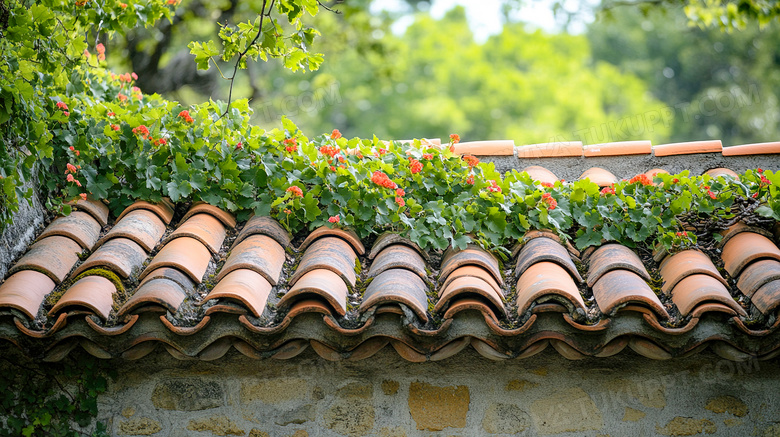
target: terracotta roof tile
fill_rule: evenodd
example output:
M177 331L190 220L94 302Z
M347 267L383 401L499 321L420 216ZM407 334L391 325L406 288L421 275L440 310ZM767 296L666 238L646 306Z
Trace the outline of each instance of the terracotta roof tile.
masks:
M593 252L588 259L590 263L590 267L588 272L587 283L589 287L593 287L602 275L614 270L621 269L631 271L640 277L645 281L651 281L650 276L638 255L633 251L627 247L617 244L607 244L600 247Z
M121 220L126 215L130 212L140 209L147 210L157 214L160 219L167 225L171 223L174 213L173 208L165 202L156 203L156 204L144 201L136 201L125 209L118 217L117 221Z
M42 239L33 244L25 255L7 272L11 274L24 270L35 270L45 274L51 278L57 283L62 282L79 259L79 255L82 251L81 247L77 242L70 238L61 236L50 236Z
M714 178L721 177L730 177L738 180L739 177L737 173L727 168L714 168L705 172L704 174L708 175Z
M652 150L652 145L650 141L626 141L622 142L617 142L597 144L584 146L584 157L607 156L633 155L642 154L650 154Z
M579 157L583 155L583 150L582 143L578 141L570 142L557 142L520 146L515 148L515 153L518 158L531 158L554 157Z
M415 361L442 360L471 346L482 356L496 360L533 356L551 344L558 353L573 359L611 356L628 347L647 357L665 359L691 354L709 347L728 359L774 356L780 324L772 322L780 305L780 259L770 224L737 224L721 233L722 260L730 274L725 280L706 253L690 250L667 256L658 269L654 262L645 265L633 250L613 242L590 248L582 254L550 231L529 231L519 240L511 258L502 262L474 244L464 250L424 251L396 233L379 236L367 256L357 235L327 228L308 233L299 255L291 248L291 237L279 223L268 217L254 217L237 227L239 232L222 266L212 251L224 252L225 226L216 210L195 204L189 217L179 221L179 236L158 245L166 228L158 213L142 204L111 225L88 259L74 270L80 250L77 218L95 224L80 208L62 230L66 235L43 236L11 270L10 277L0 284L0 327L4 337L23 349L47 350L42 359L58 361L80 346L89 353L102 358L140 358L157 349L179 358L209 360L224 356L231 347L252 358L290 359L312 345L318 355L334 360L368 359L389 344L405 358ZM61 280L65 292L47 317L40 307ZM116 272L127 292L115 293L116 279L105 279L97 268ZM201 226L192 225L202 220L222 230L212 242ZM660 275L664 297L654 293ZM85 324L75 317L95 313ZM173 213L173 205L163 201L160 207ZM139 271L154 250L155 255L145 270ZM114 295L121 307L113 318ZM578 285L581 274L588 283ZM208 270L211 279L201 283Z
M293 285L306 274L317 269L326 269L331 271L338 275L353 288L356 283L355 265L357 260L357 257L351 246L344 240L334 237L324 237L313 242L305 252L299 264L298 268L290 279L288 284Z
M496 313L506 314L502 295L496 292L494 288L487 282L475 276L462 276L448 283L447 287L441 290L439 299L434 306L434 311L440 313L445 311L448 305L451 302L464 298L471 298L480 297L486 300L486 303L490 304L492 310Z
M526 172L532 180L537 181L543 183L554 183L559 180L556 175L550 171L543 167L539 166L530 166L523 169L522 172Z
M140 276L141 280L149 273L161 267L173 267L178 269L185 273L196 283L200 283L207 269L211 256L209 249L198 240L188 237L180 237L169 242L162 248Z
M518 277L534 264L544 261L552 262L557 264L566 269L570 275L578 281L582 282L581 276L565 247L552 239L548 238L534 238L526 243L520 251L515 268L515 276Z
M462 277L476 277L488 283L498 294L502 294L501 287L490 272L482 267L471 265L468 265L458 268L448 275L445 281L441 285L440 290L446 289L452 281Z
M369 309L384 304L403 304L407 306L424 322L428 321L427 313L428 305L427 286L419 276L409 270L401 269L387 269L376 276L366 288L360 308L360 312L365 312Z
M475 155L486 156L490 155L497 156L512 156L515 152L515 144L513 140L494 140L490 141L484 141L462 142L454 145L455 153L466 155Z
M771 258L780 261L780 249L770 240L765 236L750 232L744 232L736 235L727 242L723 247L723 251L722 256L726 269L731 276L737 277L746 266L753 261L765 258Z
M671 292L672 300L684 316L693 311L695 307L701 304L715 302L724 304L743 316L747 314L732 297L723 283L707 274L694 274L684 278L675 285Z
M140 270L144 261L146 260L147 254L142 247L132 240L125 238L113 238L99 247L91 256L74 271L74 275L78 275L92 268L102 268L110 270L117 274L123 278L130 278Z
M653 149L654 155L658 157L666 156L690 154L709 153L720 153L723 148L720 140L708 140L706 141L701 141L667 144L654 146Z
M568 272L558 264L550 262L539 262L528 268L520 277L517 283L517 302L518 312L521 316L534 302L544 302L552 299L573 310L578 308L585 311L585 304L574 281Z
M354 250L358 255L362 255L366 252L364 246L355 232L351 229L329 228L327 226L323 226L310 233L298 249L300 251L305 251L312 243L321 238L326 237L335 237L340 238L350 244Z
M499 284L503 284L503 279L499 267L498 260L491 254L474 245L469 245L465 250L455 250L451 247L446 251L442 259L440 277L443 281L457 268L467 265L474 265L482 267L490 273Z
M101 276L86 276L78 281L70 287L49 312L49 315L54 315L66 308L75 307L83 307L87 308L103 319L107 319L111 310L114 301L113 297L116 292L116 288L111 281Z
M662 289L664 293L669 294L672 289L682 280L687 277L696 274L703 274L708 275L716 279L722 283L724 287L728 285L715 266L709 258L702 252L695 250L688 250L666 257L660 266L660 272L663 279Z
M108 223L109 211L108 206L102 202L91 199L84 200L80 199L76 201L67 203L74 207L74 209L86 212L92 216L101 226L106 226Z
M219 252L226 235L226 229L220 220L209 214L202 213L193 215L184 221L166 240L167 242L180 237L188 237L196 239L202 243L213 253Z
M86 212L74 211L70 215L57 218L48 226L38 238L38 240L51 236L57 235L68 237L78 243L84 249L91 250L97 241L101 230L101 224Z
M429 260L428 254L421 249L418 245L407 238L405 238L394 232L385 232L378 237L367 256L368 259L372 260L385 248L391 245L398 244L402 244L412 248L418 252L424 259Z
M272 284L263 276L253 270L243 268L232 271L218 282L218 283L205 299L204 303L211 300L222 298L238 301L244 305L257 317L262 314L272 289Z
M780 280L780 262L773 259L766 259L758 261L752 263L742 271L737 282L737 286L746 296L751 297L759 288L768 283L776 280Z
M320 268L313 268L301 276L279 302L278 307L283 308L289 306L302 299L310 299L315 296L324 299L336 313L342 316L346 314L348 289L346 284L342 277L333 271Z
M243 240L240 244L233 247L230 255L217 276L218 282L229 273L239 269L247 269L252 270L261 275L272 285L276 285L280 278L283 265L285 261L285 252L281 245L275 240L270 237L263 235L253 235Z
M236 220L232 213L224 211L216 206L210 205L204 202L195 202L190 208L182 219L183 222L198 214L207 214L219 220L226 228L234 228L236 225Z
M100 245L113 238L121 237L133 240L148 252L152 251L162 237L166 229L164 222L155 214L147 210L139 209L125 215L98 243Z
M753 295L751 299L752 303L764 314L768 314L777 309L778 305L780 305L780 281L776 280L767 283L760 287Z
M133 295L120 309L117 314L119 318L123 318L128 314L135 312L137 309L151 305L158 305L175 314L186 296L185 288L177 281L172 280L165 277L155 276L153 279L147 280L140 285Z
M32 270L24 270L11 275L7 280L0 285L0 308L14 308L24 313L28 318L34 319L45 297L55 289L55 282L48 276L42 273Z
M579 178L581 180L589 179L591 182L595 183L601 187L610 186L618 182L618 178L612 173L607 170L601 168L593 167L584 172Z
M426 268L426 264L424 260L417 251L405 245L396 244L387 247L376 256L368 272L368 277L375 277L381 273L389 269L396 269L401 268L406 269L415 273L423 280L427 280Z
M281 246L286 247L290 246L290 235L277 221L269 217L253 215L246 223L234 241L233 246L235 246L248 237L252 235L266 235L276 240Z
M724 147L722 151L723 156L736 156L747 155L770 154L776 154L780 153L780 142L768 142L766 143L757 143Z
M611 314L628 304L637 304L646 306L656 313L659 318L668 319L669 315L658 298L642 277L638 275L633 271L619 269L611 270L599 277L592 287L594 296L600 310L605 314Z

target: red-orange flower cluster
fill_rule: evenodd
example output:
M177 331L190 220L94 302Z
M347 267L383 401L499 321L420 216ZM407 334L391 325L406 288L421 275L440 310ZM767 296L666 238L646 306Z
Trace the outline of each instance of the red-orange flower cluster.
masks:
M487 191L500 193L502 188L498 187L496 180L489 180L488 182L492 185L486 188L489 190Z
M454 144L456 144L460 142L460 138L458 134L452 134L448 137L450 137L450 142Z
M287 188L286 192L291 192L294 197L303 197L302 189L300 187L296 186L291 186Z
M604 187L601 191L601 195L614 194L612 195L616 194L614 188L614 186L610 186L608 187Z
M144 125L140 125L137 127L132 129L133 134L138 135L139 135L143 138L148 138L149 136L149 132L148 128Z
M429 160L433 159L433 155L429 153L425 153L424 155L423 153L423 159L428 160Z
M549 188L553 188L554 186L554 184L549 182L542 182L541 185L542 187Z
M389 177L384 173L379 171L375 171L372 175L371 181L377 185L390 189L394 189L394 190L398 188L396 183L389 179Z
M190 115L190 114L188 110L183 110L177 115L182 118L188 123L193 123L194 120L193 119Z
M545 204L546 204L548 209L551 210L555 209L557 206L557 201L553 198L552 197L550 193L543 193L541 202Z
M401 188L397 188L396 191L396 195L399 196L404 196L406 194L404 190Z
M471 174L467 177L466 182L466 183L470 185L474 185L475 181L474 175L472 174Z
M332 216L327 220L331 223L339 223L340 221L340 216L336 215L337 216Z
M477 157L470 155L464 155L463 158L466 162L470 168L474 167L479 164L479 160Z
M681 237L687 237L687 232L685 231L681 232L677 232L676 235L676 236Z
M395 202L400 206L398 207L403 207L405 206L405 202L403 198L401 197L395 197Z
M339 154L340 150L338 147L325 145L325 146L320 147L319 152L323 154L332 158Z
M68 110L68 108L67 104L61 101L59 102L57 102L56 107L61 110L66 111Z
M648 176L644 174L640 174L632 178L632 179L628 182L632 184L635 183L641 183L641 184L646 186L648 185L652 185L652 181L648 178Z
M331 138L335 140L341 138L342 136L342 135L338 129L334 129L331 134Z
M413 158L410 158L410 165L411 173L414 174L421 172L423 167L422 163L417 160Z

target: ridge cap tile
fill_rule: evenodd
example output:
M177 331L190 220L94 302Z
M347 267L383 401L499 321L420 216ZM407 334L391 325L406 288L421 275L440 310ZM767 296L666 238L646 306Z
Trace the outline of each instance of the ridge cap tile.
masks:
M513 156L515 153L515 144L514 140L484 140L480 141L460 142L454 145L455 154L466 155L489 156Z
M695 141L663 144L654 146L653 149L654 156L658 157L690 154L713 153L721 153L723 148L722 144L720 140L702 140L700 141Z
M442 289L440 296L434 307L434 312L441 314L451 301L455 301L464 296L479 296L485 298L494 308L494 312L499 312L506 316L506 312L503 295L496 292L490 284L479 277L473 276L462 276L451 281L446 288Z
M583 180L587 179L596 184L600 187L610 186L618 182L619 180L613 173L608 170L598 167L591 167L582 173L578 180Z
M780 280L780 262L773 259L764 259L753 262L743 269L737 281L737 288L741 291L748 297L752 297L755 292L764 285L775 280Z
M479 278L489 284L496 293L503 295L500 285L496 281L492 274L482 267L474 265L466 265L457 268L450 273L440 287L439 295L441 295L441 291L447 288L452 281L458 278L466 276L471 276Z
M717 302L727 305L739 314L743 316L747 316L746 312L739 305L730 295L726 286L715 278L707 274L694 274L684 278L677 283L671 291L672 300L678 308L683 316L687 316L689 313L693 312L696 307L704 303Z
M780 154L780 142L765 142L763 143L754 143L729 146L723 148L722 153L723 156L743 156L748 155L771 154Z
M369 260L373 260L383 249L391 245L400 244L406 245L417 251L419 255L423 257L425 261L430 261L430 257L427 252L423 251L417 244L395 232L391 231L385 231L377 237L369 253L366 255Z
M476 245L469 244L466 249L460 250L455 250L450 246L442 256L441 267L439 278L444 280L456 269L462 266L469 265L476 265L484 268L493 275L494 279L502 286L504 281L501 275L498 261L495 256Z
M581 141L561 141L559 142L553 142L532 144L519 146L515 148L515 153L517 158L534 158L557 157L579 157L583 156L583 146Z
M583 146L584 157L607 156L622 156L627 155L650 154L652 151L652 143L648 140L638 140L634 141L626 141L602 143L587 145Z
M755 292L751 298L751 301L762 314L767 315L772 311L776 310L780 302L780 280L774 280L763 285Z
M553 184L559 180L557 176L551 171L544 167L537 165L532 165L524 168L520 171L527 173L532 180L542 183L553 183Z

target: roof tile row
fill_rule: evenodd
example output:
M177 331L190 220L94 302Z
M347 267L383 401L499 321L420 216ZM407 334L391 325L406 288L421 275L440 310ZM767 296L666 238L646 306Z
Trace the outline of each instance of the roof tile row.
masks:
M455 145L455 153L488 156L515 156L521 159L529 159L551 157L592 157L652 154L657 157L706 153L720 153L724 156L738 156L780 153L780 142L774 142L738 145L727 147L723 147L720 140L711 140L666 144L653 146L650 141L628 141L586 145L579 141L563 141L520 146L516 146L512 140L498 140L496 141L480 141L459 143Z

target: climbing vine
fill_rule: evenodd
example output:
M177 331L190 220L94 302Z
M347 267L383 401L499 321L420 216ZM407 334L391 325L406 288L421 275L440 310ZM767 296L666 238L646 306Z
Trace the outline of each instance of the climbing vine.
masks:
M103 361L89 355L75 353L58 363L38 363L27 360L12 359L10 355L4 354L0 361L0 367L4 369L0 374L0 423L0 436L17 437L21 436L72 437L81 436L104 437L109 435L104 423L94 421L97 414L97 397L107 389L108 378L115 378L115 371Z

